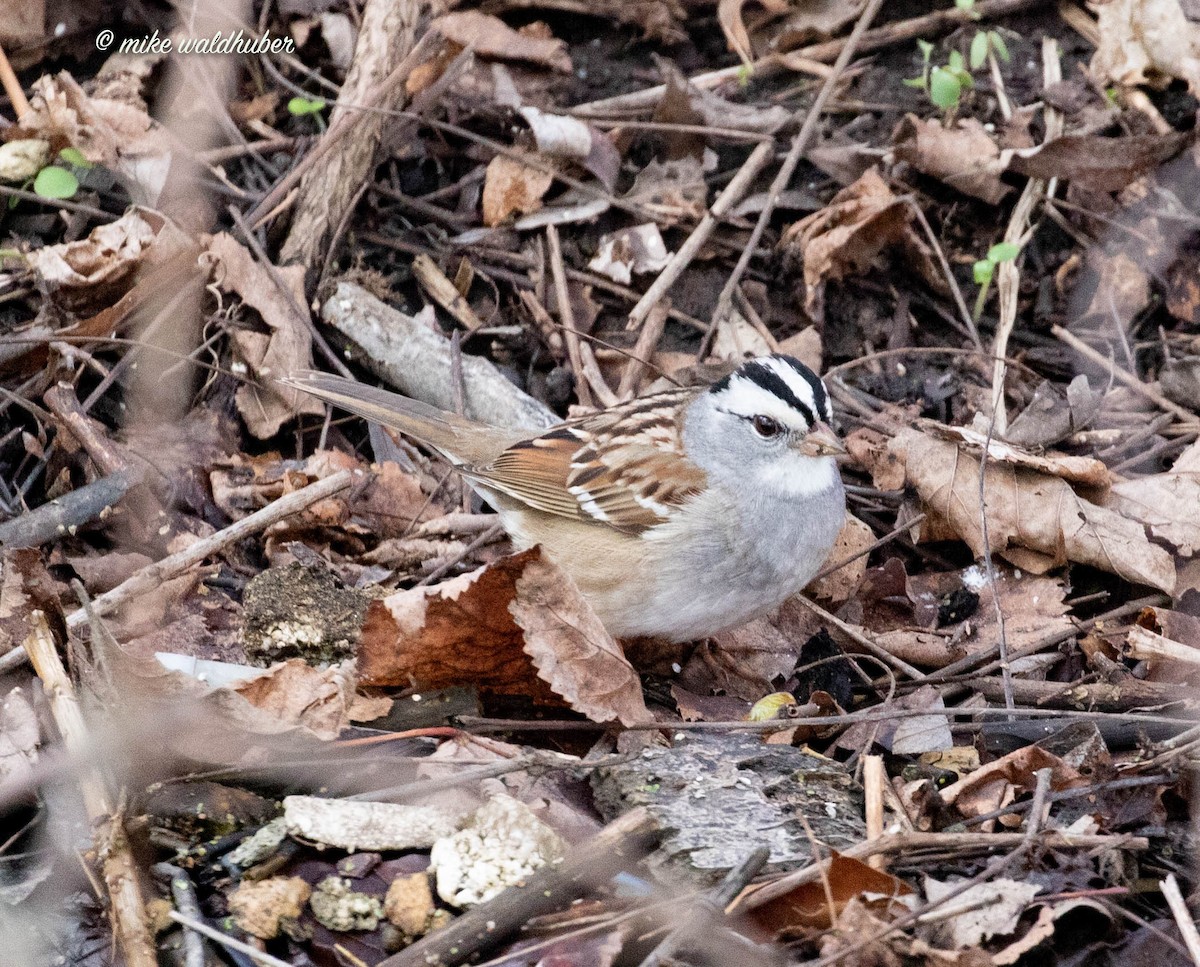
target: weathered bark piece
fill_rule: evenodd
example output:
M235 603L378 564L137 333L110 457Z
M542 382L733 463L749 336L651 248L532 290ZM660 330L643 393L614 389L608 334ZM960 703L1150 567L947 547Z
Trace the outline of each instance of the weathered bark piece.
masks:
M451 342L418 319L392 308L357 285L342 282L322 307L322 318L362 348L362 364L407 396L451 412L455 410ZM498 426L539 430L558 422L558 418L546 406L517 388L488 359L463 353L462 364L466 416Z
M791 746L765 744L760 734L735 733L722 735L692 734L677 739L672 749L650 748L634 760L595 771L593 783L597 807L606 818L635 807L646 807L665 830L664 840L649 862L686 875L689 879L712 883L743 861L748 850L764 845L772 851L765 870L787 871L812 862L809 837L800 818L804 816L818 841L840 851L864 839L863 791L842 764L803 752Z
M338 122L349 113L358 114L352 134L341 138L341 143L317 162L301 181L295 212L287 240L281 249L281 262L314 265L363 184L371 175L385 125L390 122L386 111L399 107L405 94L399 84L376 105L380 111L361 111L361 105L372 103L375 90L407 56L414 46L416 27L422 5L421 0L369 0L364 7L353 62L330 119L327 138L340 128Z

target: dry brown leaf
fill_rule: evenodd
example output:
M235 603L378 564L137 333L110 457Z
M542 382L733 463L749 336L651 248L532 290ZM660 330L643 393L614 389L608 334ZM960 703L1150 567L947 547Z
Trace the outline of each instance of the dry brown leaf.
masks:
M1122 481L1113 485L1104 506L1147 526L1153 536L1171 543L1183 557L1193 557L1200 549L1200 443L1195 443L1178 458L1170 472Z
M989 460L1061 478L1069 482L1089 487L1105 489L1111 484L1111 476L1106 465L1096 458L1069 455L1050 451L1043 454L1035 454L995 438L987 439L986 424L982 430L977 426L950 426L922 419L918 424L922 431L962 445L965 452L974 455L981 454L986 443Z
M118 100L90 97L67 72L56 75L43 75L32 85L31 111L21 118L21 129L51 141L56 149L70 145L78 149L91 162L115 168L120 154L143 151L152 145L147 143L153 122L145 111ZM154 149L162 150L163 144L153 144Z
M710 354L712 359L733 362L739 364L747 359L769 354L775 350L760 331L752 325L746 319L736 308L732 308L717 321L716 333Z
M914 891L905 882L882 871L873 869L862 861L832 851L821 878L812 880L758 906L747 912L749 919L760 928L775 933L791 928L828 929L832 917L838 915L853 898L869 893L890 897L910 895Z
M116 220L96 227L84 239L38 248L27 255L28 262L37 274L39 287L54 303L73 314L89 314L114 303L124 296L133 284L135 272L152 261L159 263L185 252L192 245L173 224L156 213L135 208Z
M639 677L577 588L555 564L539 555L528 562L515 584L515 597L508 609L524 634L524 648L542 678L575 709L594 721L618 720L627 725L651 720L643 699Z
M1185 79L1194 92L1200 82L1200 29L1186 19L1179 0L1111 0L1096 6L1100 42L1090 65L1093 76L1118 83L1132 85L1153 82L1164 87L1171 78Z
M274 378L312 367L311 336L292 305L303 308L307 304L303 288L304 266L289 266L275 270L292 295L291 301L280 293L269 271L257 263L249 251L226 232L211 237L205 256L221 289L239 296L245 304L255 309L271 332L266 334L245 330L234 330L234 344L242 358L261 382L242 385L235 394L238 410L252 434L261 440L276 435L285 422L301 414L322 414L325 406L308 394L280 385Z
M1008 169L1027 176L1045 179L1058 178L1076 183L1094 191L1114 192L1122 189L1135 180L1176 155L1191 139L1189 134L1171 132L1165 135L1155 134L1112 138L1095 135L1065 135L1035 147L1014 152L1008 163Z
M1096 277L1096 285L1087 308L1081 314L1075 324L1076 328L1084 328L1091 324L1098 324L1103 329L1110 327L1114 321L1124 327L1139 314L1149 302L1150 294L1149 272L1137 253L1119 251L1111 255L1097 250L1088 259L1090 272Z
M561 699L598 722L618 719L626 724L647 720L638 676L569 579L534 548L435 586L399 591L370 605L357 652L363 685L416 685L424 689L465 685L496 693L521 695L545 704L556 704Z
M706 210L708 188L700 160L691 155L663 162L653 159L636 175L632 186L623 198L643 207L662 228L686 219L700 218Z
M977 884L960 893L958 883L942 883L927 876L925 883L927 898L931 904L961 904L961 911L934 926L933 935L940 943L956 950L979 949L983 943L993 937L1011 935L1017 928L1021 918L1036 894L1043 889L1042 885L1005 879Z
M543 198L553 182L553 176L543 171L530 167L505 155L497 155L487 166L482 197L482 210L484 223L489 226L499 225L515 213L525 214L541 208Z
M894 152L897 158L910 164L923 173L940 180L956 190L996 205L1012 190L1000 180L1004 165L998 146L981 122L974 118L961 118L948 129L939 118L922 119L910 114L901 121L893 135Z
M90 96L66 71L53 76L45 75L33 84L30 110L21 119L21 130L45 137L56 151L69 145L81 151L88 160L105 166L121 174L136 203L155 207L167 182L173 153L180 147L170 130L152 121L139 97L131 97L111 73Z
M976 565L961 575L957 572L920 574L907 579L908 594L914 605L916 621L907 621L897 629L895 620L881 623L883 609L877 607L867 614L866 626L874 632L878 643L890 653L911 663L926 667L941 668L970 654L992 650L998 644L1000 631L995 615L996 594L1005 618L1005 639L1010 650L1016 650L1056 632L1068 632L1073 626L1065 605L1066 587L1059 578L1025 576L1020 578L1006 569L999 568L995 588L987 582L982 568ZM953 629L942 629L941 633L912 630L913 625L932 629L935 619L921 620L924 615L937 615L940 603L948 592L965 586L978 592L979 599L973 615ZM954 630L952 637L945 634L945 630Z
M497 17L477 11L462 11L445 15L434 20L430 26L445 38L465 48L470 47L480 56L499 59L524 61L542 65L564 73L571 73L572 65L565 42L559 39L531 36L528 31L519 32L511 28Z
M754 59L754 51L743 20L743 9L747 0L720 0L718 7L718 20L730 50L737 54L744 64L750 64ZM788 0L758 0L770 15L779 15L786 12L789 6Z
M697 695L726 694L752 703L777 689L771 683L785 680L792 674L804 644L822 628L821 621L812 610L791 600L785 602L774 616L761 618L707 639L694 650L676 679L682 687Z
M770 45L774 51L791 51L802 45L829 39L859 17L867 0L804 0L803 4L788 3L789 12L774 30Z
M909 223L914 216L911 207L893 193L876 170L871 169L851 185L836 194L827 207L789 226L780 240L781 247L798 249L802 257L806 294L806 309L813 318L822 317L823 289L826 281L840 279L852 274L865 272L884 249L910 236Z
M305 727L322 739L334 739L350 721L349 712L355 698L355 686L352 662L346 662L324 669L314 668L297 657L273 666L260 675L236 684L231 689L256 707L272 716L285 725Z
M1094 566L1130 581L1170 592L1176 580L1171 554L1149 541L1140 525L1115 512L1081 499L1064 480L1015 466L989 463L986 475L985 500L991 549L1020 567L1041 572L1069 561ZM980 461L952 443L936 440L915 430L904 430L891 445L905 454L907 483L916 489L928 511L948 524L979 557L985 552L979 502Z
M1037 746L1026 746L994 761L943 789L941 795L944 802L955 806L963 817L977 816L1001 808L1014 800L1018 791L1031 792L1036 784L1036 771L1045 768L1051 769L1051 790L1056 791L1087 785L1089 781L1058 757Z
M844 525L822 569L857 554L861 556L814 582L806 590L815 596L839 604L847 600L853 595L866 571L868 556L863 552L874 543L875 537L871 528L848 512Z

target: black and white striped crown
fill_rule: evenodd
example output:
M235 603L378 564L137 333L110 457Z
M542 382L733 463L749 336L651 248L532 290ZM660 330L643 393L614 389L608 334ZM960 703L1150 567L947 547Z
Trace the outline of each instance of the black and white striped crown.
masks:
M749 418L758 415L768 416L792 428L806 431L818 422L829 422L831 418L829 396L821 379L803 363L788 355L775 354L748 361L710 388L721 408L736 415Z

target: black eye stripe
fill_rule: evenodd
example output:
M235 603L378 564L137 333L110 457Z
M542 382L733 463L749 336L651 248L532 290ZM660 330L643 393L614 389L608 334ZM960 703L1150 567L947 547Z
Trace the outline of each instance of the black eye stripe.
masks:
M785 380L767 365L758 360L744 365L738 373L778 398L804 416L810 427L817 421L811 408L797 397Z

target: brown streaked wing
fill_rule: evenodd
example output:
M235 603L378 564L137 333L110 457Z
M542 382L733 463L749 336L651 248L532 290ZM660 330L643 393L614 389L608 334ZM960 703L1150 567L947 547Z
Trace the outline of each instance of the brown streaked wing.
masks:
M683 389L640 399L570 422L535 439L513 445L488 467L475 469L471 474L535 508L560 515L599 522L629 533L638 533L668 519L674 509L705 487L705 474L684 456L678 421L679 405L691 394Z

